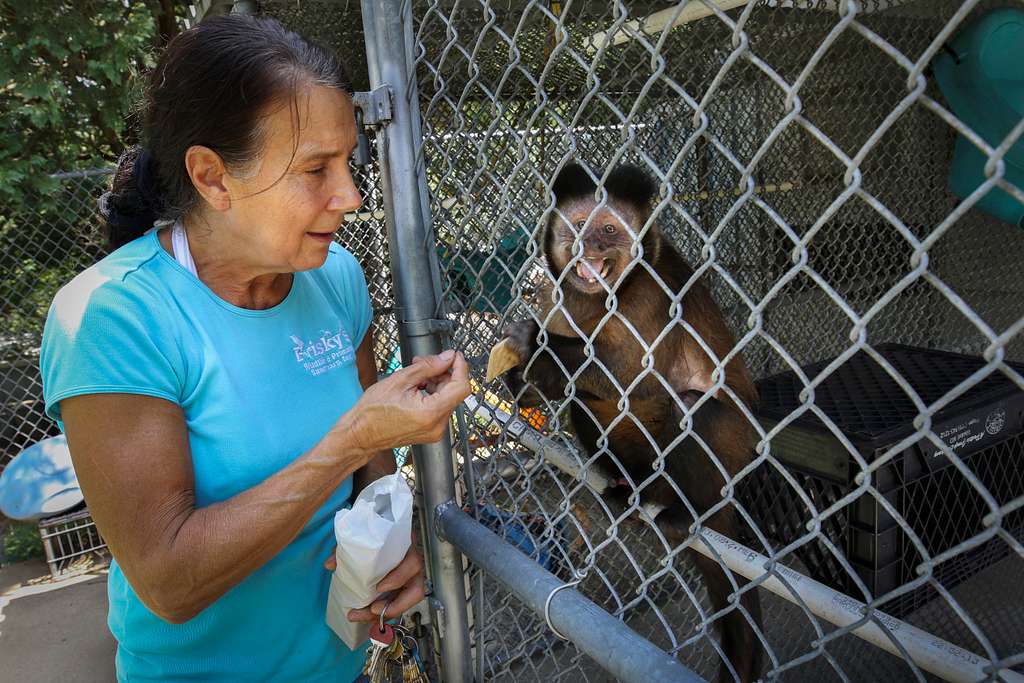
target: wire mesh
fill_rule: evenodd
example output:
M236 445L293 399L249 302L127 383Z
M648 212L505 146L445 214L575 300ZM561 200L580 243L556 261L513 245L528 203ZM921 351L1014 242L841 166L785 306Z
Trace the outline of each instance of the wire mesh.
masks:
M935 55L956 32L1007 2L812 2L692 3L412 2L417 40L416 67L424 132L423 153L448 315L456 324L453 342L476 361L474 406L460 436L477 519L568 582L580 570L590 570L578 589L705 677L714 678L719 660L704 583L686 555L669 554L657 527L635 515L623 516L592 489L522 444L495 415L501 411L531 420L575 456L577 470L598 466L577 444L569 412L577 397L547 395L539 412L522 413L503 382L483 382L484 359L510 320L548 320L541 236L552 207L551 182L567 161L579 160L599 179L610 165L637 163L661 185L654 220L691 264L700 269L760 387L771 376L788 372L799 398L772 420L757 414L758 457L723 489L722 501L744 508L758 528L745 542L805 574L826 577L849 593L1007 669L1024 661L1019 603L996 598L1023 566L1018 511L1024 503L1017 426L1008 427L1001 442L973 455L943 443L941 410L959 411L985 376L998 377L1015 396L1024 386L1019 369L1007 361L1023 359L1020 261L1024 248L1021 231L954 195L947 185L955 139L963 135L997 163L1020 137L1020 124L1000 140L981 140L951 110L930 71ZM479 678L509 680L605 680L607 675L516 598L470 567ZM931 677L906 657L888 655L792 604L761 591L769 679L920 680ZM906 434L864 453L822 402L820 388L858 353L871 357L911 410ZM974 359L973 370L935 392L925 392L885 358L883 345L963 353ZM840 482L788 462L793 422L812 415L837 444L846 476ZM906 477L905 449L936 452L944 465L925 476ZM834 399L885 413L886 407L861 395L839 392ZM856 550L884 551L867 583ZM1020 189L1003 178L990 182L1020 198ZM605 305L611 320L618 306L614 294ZM670 25L693 10L705 16Z
M23 449L44 438L58 433L56 426L45 416L38 366L39 341L49 304L58 288L104 253L102 240L95 229L95 199L108 181L109 170L97 170L56 174L52 179L56 189L47 195L29 195L20 204L0 206L0 321L0 428L0 470Z

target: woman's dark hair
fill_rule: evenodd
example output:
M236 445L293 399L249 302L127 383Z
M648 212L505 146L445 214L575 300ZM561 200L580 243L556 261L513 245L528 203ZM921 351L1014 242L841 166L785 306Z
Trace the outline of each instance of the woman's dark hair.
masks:
M243 169L257 158L264 140L261 121L275 102L290 102L295 111L297 94L307 85L323 85L352 93L346 69L330 51L299 36L273 19L236 14L211 18L171 39L149 79L142 110L141 146L130 148L121 156L109 191L100 198L99 205L111 250L144 234L157 220L182 218L195 204L198 196L185 168L184 157L190 145L203 145L218 153L229 170Z

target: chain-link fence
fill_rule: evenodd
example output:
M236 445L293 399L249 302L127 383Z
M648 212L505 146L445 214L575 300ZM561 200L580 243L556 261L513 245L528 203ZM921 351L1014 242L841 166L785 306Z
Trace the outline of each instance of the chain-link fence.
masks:
M102 240L95 227L95 199L109 180L109 169L56 173L52 178L57 189L48 195L29 195L15 205L0 206L0 320L0 396L2 400L0 407L0 471L20 451L41 439L58 432L56 426L44 413L38 365L39 344L47 310L58 288L105 253Z
M607 453L618 425L633 423L653 443L658 435L628 405L643 406L640 378L631 385L613 370L615 328L631 317L620 289L608 288L599 322L574 328L592 344L580 366L570 366L550 335L541 333L532 360L547 373L561 371L543 358L559 357L568 380L533 383L568 387L545 395L538 411L520 411L525 393L482 378L486 357L508 323L525 319L545 327L571 315L572 272L550 272L544 261L544 226L556 215L551 183L567 162L580 161L598 182L622 162L639 165L658 185L651 220L683 255L716 300L757 383L761 400L742 411L756 431L749 464L719 464L725 481L708 481L716 502L752 526L739 540L778 564L765 576L758 570L764 676L785 679L896 680L929 678L934 671L903 637L916 625L944 649L977 663L995 680L1024 661L1024 621L1013 578L1021 572L1024 483L1021 389L1022 309L1024 234L982 200L987 191L1024 199L1009 170L1020 157L1021 111L997 132L973 128L940 85L942 62L969 63L973 56L956 52L981 20L1010 7L1009 24L1019 20L1019 4L1003 2L793 2L591 3L587 2L413 2L415 75L423 121L422 158L442 267L444 313L455 323L454 344L477 361L477 391L457 443L475 517L549 570L580 592L706 679L716 677L723 652L716 629L738 606L712 605L690 553L680 553L642 508L681 453L660 443L641 477L629 453ZM560 640L524 598L473 564L470 582L477 678L603 680L607 675L574 644ZM828 618L791 584L776 595L766 588L790 569L816 580L873 607L850 623ZM958 137L984 156L973 195L956 196L948 180L961 162ZM615 386L612 415L596 415L584 384L596 375ZM613 507L608 479L627 478L632 493L624 509ZM630 344L637 357L672 343L669 331ZM682 327L688 316L666 310L679 290L665 292L663 319ZM636 372L672 384L659 360ZM858 636L866 622L890 630L869 643Z
M643 679L644 663L622 649L636 635L707 680L734 654L716 627L746 622L762 655L756 675L775 680L1024 680L1024 599L1018 586L1024 562L1024 304L1024 235L1004 207L1024 202L1019 61L996 58L1020 47L1020 2L794 0L598 3L514 0L421 0L362 4L363 13L393 11L404 23L407 79L390 83L380 65L401 59L403 41L366 31L356 2L260 2L260 9L345 55L359 90L386 84L401 98L377 159L359 177L365 205L341 236L364 266L375 308L375 350L382 373L401 365L400 345L444 329L473 363L474 394L453 425L457 505L504 540L471 546L433 511L440 458L417 459L418 499L433 562L435 642L452 681L463 649L476 680L575 680ZM667 330L655 339L629 340L640 380L624 384L611 368L607 335L631 316L623 286L606 283L597 324L574 330L591 342L558 390L527 402L531 388L483 378L488 352L511 322L538 322L534 362L558 356L555 321L574 312L566 299L589 225L576 232L574 258L563 272L551 272L544 257L544 226L566 213L554 207L552 182L570 161L580 162L600 187L612 168L629 162L643 169L657 187L650 220L633 231L658 229L697 274L673 285L659 272ZM100 176L62 178L69 191L45 220L25 205L0 217L4 248L4 444L0 464L52 429L42 414L36 362L39 326L55 285L102 254L88 227ZM675 506L701 522L670 539L648 497L670 482L682 449L714 466L701 504L677 487ZM655 357L678 339L691 339L717 369L706 397L694 401ZM698 430L719 402L729 402L752 431L748 461L723 464L712 439ZM734 337L725 354L699 343L686 296L705 286ZM628 626L596 653L567 606L582 597ZM639 406L648 379L678 406L672 444L660 442ZM555 581L540 600L485 556L503 557L512 546ZM424 192L422 249L393 249L412 224L394 208L409 198L383 194L389 172L392 193ZM982 60L991 85L972 94L983 116L962 107L948 75ZM434 270L427 321L410 314L417 293L397 295L394 283L425 264ZM639 468L609 445L620 424L634 424L654 455ZM713 605L703 553L725 569L733 599ZM414 141L415 169L398 189L397 129ZM605 377L616 392L598 416L584 382ZM741 361L756 381L758 401L741 401L732 382ZM738 522L730 540L708 527L723 509ZM449 601L464 588L469 641L458 638L460 606ZM470 558L464 577L440 530ZM748 678L732 660L722 679ZM627 265L643 276L642 254L634 251ZM988 63L983 37L1001 47Z

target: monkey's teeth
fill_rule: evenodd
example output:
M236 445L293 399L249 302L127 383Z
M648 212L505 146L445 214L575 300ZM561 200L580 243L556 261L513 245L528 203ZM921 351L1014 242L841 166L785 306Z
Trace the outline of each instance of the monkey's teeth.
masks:
M588 261L582 260L577 262L576 267L577 274L580 278L594 284L597 280L597 278L601 273Z
M610 269L610 265L606 259L603 263L600 273L601 279L607 279Z

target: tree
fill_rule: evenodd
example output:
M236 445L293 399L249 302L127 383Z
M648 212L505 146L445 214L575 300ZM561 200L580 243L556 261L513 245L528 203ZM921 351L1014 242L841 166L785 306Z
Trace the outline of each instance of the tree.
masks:
M0 358L36 344L49 302L57 288L98 257L103 249L95 238L94 202L108 178L97 177L63 181L50 177L54 172L110 166L135 137L131 118L141 73L154 65L156 52L177 32L186 4L169 0L0 0L0 192L0 320ZM14 347L8 342L25 339Z
M154 52L176 33L177 13L184 15L184 4L163 0L0 0L0 96L0 111L4 112L0 130L0 203L19 203L27 194L45 196L53 190L53 181L47 176L54 171L107 165L116 159L121 150L134 139L129 122L138 82L137 74L154 65Z

